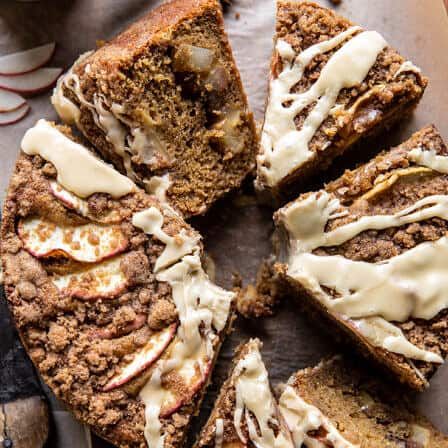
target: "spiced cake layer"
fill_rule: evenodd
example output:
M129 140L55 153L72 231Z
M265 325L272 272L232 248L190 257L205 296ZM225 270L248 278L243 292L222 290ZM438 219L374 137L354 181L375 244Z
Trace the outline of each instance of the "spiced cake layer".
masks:
M106 160L112 162L120 171L152 193L166 199L186 216L202 214L218 199L227 192L240 186L241 182L254 167L257 147L254 123L223 25L222 11L218 0L172 0L154 10L97 50L82 55L66 75L60 78L51 101L64 122L77 126Z
M281 1L277 5L275 46L272 58L268 98L257 164L256 187L263 195L277 199L291 198L291 191L317 173L326 169L337 156L342 154L357 141L388 126L402 118L415 107L424 92L427 82L420 69L395 51L378 32L365 30L330 10L311 2Z
M359 360L337 357L323 361L315 367L300 370L290 378L279 400L279 407L291 431L296 448L381 448L446 448L448 444L448 437L439 432L428 420L416 412L405 393L394 385L381 380Z
M448 353L448 263L448 150L436 129L430 125L414 134L410 139L398 146L382 153L366 164L346 173L320 191L306 193L276 212L275 219L283 245L276 268L277 273L287 281L304 304L332 331L335 324L355 342L361 352L377 361L388 371L413 388L423 389Z
M190 421L198 409L220 346L232 316L234 294L221 289L210 281L201 266L202 248L200 237L171 207L160 203L72 138L68 129L40 120L25 136L4 206L1 233L1 251L6 296L24 346L46 383L80 420L92 426L95 432L120 447L181 447Z
M266 447L293 448L290 432L279 412L277 403L270 386L268 374L260 354L261 342L257 339L252 339L237 348L232 367L228 378L222 387L211 414L201 433L195 446L197 448L215 447L226 448L245 448Z

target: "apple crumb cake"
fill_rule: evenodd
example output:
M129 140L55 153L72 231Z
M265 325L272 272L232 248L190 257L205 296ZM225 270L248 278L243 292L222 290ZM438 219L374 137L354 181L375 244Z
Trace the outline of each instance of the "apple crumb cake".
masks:
M82 55L74 65L59 81L51 101L64 122L76 125L107 161L111 162L123 173L150 192L165 196L172 205L186 216L202 214L218 199L227 192L238 187L249 172L254 169L258 143L253 120L224 28L221 7L218 0L172 0L154 10L97 50Z
M306 193L276 212L275 217L280 242L279 257L275 269L291 286L303 303L322 318L330 321L352 338L362 353L371 357L402 381L419 390L428 386L428 381L448 353L448 232L448 150L436 129L430 126L417 132L409 139L400 145L382 153L367 163L345 174L319 191Z
M95 432L121 448L154 447L172 448L182 446L191 419L197 412L222 341L232 319L234 294L215 286L201 267L202 247L199 235L169 206L142 191L132 182L72 138L69 129L41 120L26 132L4 206L1 234L1 252L6 295L24 346L45 381L59 398L68 405L78 419L92 426Z
M335 357L323 361L315 367L301 370L291 376L279 399L279 407L292 433L295 448L325 448L330 447L347 448L447 448L448 438L439 432L427 419L415 412L406 394L395 386L380 380L360 361L350 358Z
M279 411L277 402L272 392L267 371L260 354L261 342L257 339L253 339L237 348L231 371L228 378L222 387L211 414L199 437L195 447L200 448L252 448L261 447L284 448L294 448L290 433Z
M280 0L277 5L275 47L272 59L268 98L261 138L261 143L258 157L256 187L264 197L278 200L290 198L295 185L300 185L319 171L326 169L336 156L340 155L361 138L374 133L402 118L416 106L427 86L427 79L421 73L420 69L397 53L377 31L366 31L330 10L311 2L301 2Z

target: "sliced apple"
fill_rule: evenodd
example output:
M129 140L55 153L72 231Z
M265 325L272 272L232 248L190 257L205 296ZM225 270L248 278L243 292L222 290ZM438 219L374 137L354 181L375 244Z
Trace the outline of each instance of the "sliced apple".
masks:
M14 111L26 104L26 100L23 97L16 93L5 90L0 90L0 113Z
M52 281L61 292L70 296L86 300L92 300L102 298L113 298L125 290L128 282L120 267L122 256L114 258L80 271L63 275L54 276Z
M68 208L77 212L82 216L86 217L90 217L88 201L79 197L78 196L62 187L57 181L50 181L50 190L53 195L59 200ZM122 219L117 211L111 211L111 212L100 218L93 219L96 221L103 223L119 223Z
M179 408L192 399L205 383L211 371L212 365L212 360L208 359L207 354L206 342L204 340L201 347L194 356L183 360L181 365L167 374L169 375L174 373L182 379L183 386L181 389L187 390L187 393L181 393L177 390L171 389L166 390L165 399L160 413L160 417L167 418L179 409ZM182 344L178 339L175 343ZM173 347L173 351L177 348Z
M60 226L52 222L39 218L28 218L19 222L18 233L24 244L24 248L35 257L40 258L56 256L61 256L70 258L80 262L95 263L111 257L124 251L128 245L128 241L119 226L107 226L91 223L78 226Z
M87 216L89 208L87 200L81 198L77 196L69 191L65 189L56 181L50 181L50 189L53 195L63 203L67 207L76 211L83 216Z
M4 75L0 75L0 88L10 91L27 95L37 94L49 89L54 85L57 79L61 74L63 70L62 68L41 68L34 71L21 75L12 76Z
M0 57L0 75L18 75L31 72L45 65L50 60L54 53L56 44L53 42L23 51L10 54Z
M17 109L7 112L1 112L0 115L0 126L3 126L13 124L19 121L25 117L28 113L30 109L29 105L28 104L24 104L24 105L20 107Z
M174 323L160 331L154 334L143 348L136 353L132 361L122 368L119 374L113 377L106 385L103 390L105 391L109 391L122 385L128 382L133 378L156 362L160 357L174 337L176 333L177 323Z

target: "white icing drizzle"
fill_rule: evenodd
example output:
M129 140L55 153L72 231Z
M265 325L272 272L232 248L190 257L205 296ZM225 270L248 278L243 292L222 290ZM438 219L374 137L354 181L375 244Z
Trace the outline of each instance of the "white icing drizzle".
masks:
M322 70L318 79L307 92L296 94L289 92L301 79L305 69L314 57L332 50L356 33L360 31L360 27L352 27L333 38L307 48L296 57L294 50L286 41L278 40L276 50L282 60L283 69L277 78L270 81L270 92L261 139L262 153L258 156L259 173L268 185L274 185L293 170L306 162L314 156L308 145L318 129L335 105L340 92L344 88L349 88L361 83L375 62L379 54L388 44L377 32L369 31L361 32L353 37L332 55ZM300 130L297 130L294 118L312 103L316 103L306 118Z
M169 173L167 173L162 176L153 176L147 181L144 180L145 186L145 191L149 194L154 195L159 201L163 203L167 202L166 194L172 183L170 179Z
M53 164L57 171L57 181L65 188L81 198L85 198L95 193L107 193L116 198L121 197L135 190L135 186L132 181L119 173L112 167L100 160L84 147L67 137L56 128L46 121L42 119L25 133L21 143L22 150L29 155L38 155Z
M122 159L126 173L131 179L135 180L136 176L132 167L131 158L130 154L128 152L129 148L126 147L126 141L127 131L126 129L115 116L112 112L112 106L109 110L104 107L105 99L97 94L95 94L93 98L93 106L90 105L91 112L98 127L103 130L106 139L113 147L115 151Z
M262 361L261 356L258 350L252 349L249 353L244 356L237 364L235 368L236 382L235 380L236 402L234 414L234 427L241 441L245 444L247 442L241 428L242 419L245 418L248 429L250 441L258 448L292 448L292 443L289 437L284 435L284 431L280 430L276 436L271 426L273 424L278 427L281 427L276 414L276 405L270 387L267 371ZM253 422L252 415L255 417L257 424Z
M441 173L448 174L448 157L444 156L437 155L434 150L425 150L421 148L415 148L408 153L408 158L417 164L425 166L434 170Z
M137 126L125 117L125 106L113 103L109 105L103 94L95 93L91 102L86 100L81 89L78 75L73 72L74 68L93 52L86 52L77 60L66 74L59 79L52 96L52 102L62 120L69 124L76 124L82 130L80 119L80 110L76 105L65 97L63 87L67 88L75 95L79 102L90 110L95 123L103 132L107 141L111 144L117 154L121 157L127 176L135 181L138 177L132 166L132 156L137 156L140 163L144 163L149 166L157 161L157 156L168 160L168 155L163 144L156 133L148 127L144 128ZM88 73L91 65L86 65L84 71Z
M194 236L189 236L183 228L178 235L170 236L162 230L163 222L163 216L157 208L153 207L134 214L132 220L133 225L142 229L145 233L150 234L165 244L164 250L157 260L154 267L154 272L156 273L178 261L185 255L192 253L193 249L196 248L199 242L199 237L196 233Z
M175 340L168 352L169 356L158 361L150 379L140 392L140 397L145 405L145 437L150 448L162 448L165 437L160 419L160 412L164 405L173 400L173 393L162 386L161 377L174 369L182 378L189 378L199 369L204 379L209 372L214 354L214 344L220 331L224 329L229 315L231 303L234 297L234 293L226 291L213 284L208 278L201 265L200 255L199 238L181 232L178 236L182 241L179 247L173 247L176 237L170 237L162 230L163 216L159 210L153 207L148 210L134 215L133 224L165 243L166 247L155 264L159 266L156 276L157 281L166 282L171 286L174 303L178 312L180 322ZM170 259L171 266L167 268L168 263L159 260ZM169 258L165 253L170 253Z
M64 95L63 89L64 85L67 88L72 89L71 84L73 83L77 83L77 77L73 73L73 68L79 64L93 53L93 51L89 51L80 55L73 65L66 74L61 76L58 80L52 94L51 101L61 119L66 123L71 125L75 124L80 128L80 111L77 105L72 102Z
M222 448L223 443L224 431L224 422L222 418L217 418L215 421L215 448Z
M446 292L448 285L448 237L443 237L434 242L425 242L401 254L379 263L372 263L351 260L338 255L332 256L320 256L310 253L316 248L340 245L367 230L380 230L429 219L435 217L448 220L448 195L427 196L410 206L391 215L363 216L355 221L340 226L330 231L325 231L328 221L341 216L339 202L324 191L310 195L301 201L296 201L281 212L281 217L291 237L291 250L288 265L288 275L299 281L329 309L350 320L370 343L410 358L439 363L444 362L440 356L430 351L420 349L408 341L401 330L390 322L404 322L410 318L431 319L448 306L448 296ZM414 152L414 159L423 164L447 167L445 159L428 152ZM335 290L338 295L334 298L323 290L322 286Z
M292 434L295 447L301 448L303 445L308 448L326 448L329 444L324 442L330 442L332 447L337 448L356 448L360 445L355 445L345 439L332 423L319 409L303 400L292 386L288 385L282 394L279 401L279 408ZM325 441L320 441L308 435L310 431L317 430L322 427L326 430Z
M410 61L405 61L399 68L395 74L394 73L394 78L398 77L401 73L408 72L413 72L417 74L421 74L421 69L415 65Z

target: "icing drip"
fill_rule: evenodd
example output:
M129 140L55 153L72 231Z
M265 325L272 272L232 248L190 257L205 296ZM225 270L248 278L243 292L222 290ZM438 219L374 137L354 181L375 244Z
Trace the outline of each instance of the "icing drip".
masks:
M125 109L123 105L113 104L108 104L105 97L97 93L93 95L93 102L87 101L81 89L78 75L73 72L74 68L94 52L87 52L78 59L64 76L59 79L52 96L52 103L63 121L69 124L76 124L82 130L80 122L80 112L79 107L65 97L63 88L69 89L81 104L89 109L95 123L103 132L107 141L111 144L117 154L121 157L127 176L135 181L139 177L135 172L132 165L134 155L137 159L137 163L143 163L149 166L159 163L157 159L168 160L166 149L155 131L148 126L143 128L137 126L125 117ZM84 70L88 74L91 66L87 64Z
M164 250L157 260L154 267L154 272L156 273L172 264L177 262L185 255L192 253L193 249L196 248L199 242L199 235L189 236L183 228L177 236L170 236L162 230L163 222L163 216L157 208L152 207L148 209L134 214L132 219L133 225L142 229L145 233L150 234L165 244Z
M409 72L413 72L417 74L421 74L421 69L413 64L411 61L405 61L399 68L395 74L394 73L394 78L398 77L401 73Z
M70 89L72 89L71 84L77 82L77 77L73 73L73 68L80 64L84 60L91 55L94 51L89 51L80 55L68 72L59 78L52 94L51 101L57 112L64 122L71 125L75 124L80 127L80 111L77 105L68 99L64 94L63 87Z
M425 220L435 217L448 220L448 196L442 195L427 196L414 204L392 215L363 216L355 221L338 227L330 231L325 231L328 221L341 216L339 202L324 191L292 204L282 212L282 219L291 237L291 250L288 265L288 275L299 281L328 308L350 320L372 344L410 358L440 363L444 360L437 354L417 347L407 341L401 330L389 322L404 322L410 318L431 319L448 306L448 268L446 261L448 254L448 237L443 237L436 241L423 243L401 254L379 263L372 263L351 260L338 255L315 256L312 251L319 247L338 246L367 230L380 230ZM323 286L334 290L337 294L334 298L323 290ZM436 156L428 154L425 160L430 165Z
M219 418L217 418L215 422L215 448L222 448L223 444L224 428L224 424L223 419Z
M441 173L448 174L448 156L443 156L437 155L434 150L424 150L421 148L415 148L408 153L408 158L417 164L425 166L434 170Z
M166 194L172 183L168 173L162 176L153 176L150 180L146 181L144 180L146 192L155 196L159 201L163 203L167 202Z
M262 361L261 356L258 350L253 350L240 360L235 368L235 374L237 377L235 384L236 398L236 405L234 415L234 426L241 442L247 443L246 439L240 426L244 417L248 428L250 441L258 448L292 448L291 440L280 430L276 436L272 428L272 425L279 427L280 423L277 418L275 402L270 388L267 371ZM255 424L252 415L256 420Z
M210 282L202 267L200 257L199 237L191 236L181 232L177 237L168 236L162 229L164 215L154 207L134 215L133 224L166 244L165 249L157 261L156 280L166 282L171 286L173 299L180 321L175 340L165 356L156 363L154 373L139 394L145 406L146 423L145 428L145 437L150 448L162 448L165 437L160 419L164 409L178 407L182 404L173 392L163 387L161 379L166 374L174 370L192 390L191 399L205 381L210 371L214 355L214 345L218 337L218 333L224 329L230 312L230 306L235 294L224 290ZM179 243L176 243L176 238L180 238Z
M104 108L105 99L95 94L93 98L93 107L91 104L90 106L95 122L100 129L102 129L105 134L106 139L113 147L115 151L122 159L126 173L131 179L135 180L136 176L133 170L131 162L131 157L126 146L126 142L127 130L114 115L111 110Z
M359 27L352 27L331 39L311 46L296 56L292 47L286 42L281 40L277 41L276 50L283 62L283 70L276 79L270 79L270 94L262 134L261 144L263 152L258 158L260 173L269 185L274 185L293 170L311 159L313 155L308 146L313 137L334 106L341 90L361 83L375 62L379 54L388 44L377 32L368 31L360 33L353 37L332 55L322 70L318 79L308 91L298 94L291 93L291 89L301 80L305 69L314 57L332 50L361 30ZM308 107L314 104L299 131L296 127L294 118Z
M22 150L29 155L38 155L53 164L57 171L57 182L80 198L85 198L95 193L107 193L116 198L121 197L135 190L135 186L133 182L119 173L113 168L100 160L84 147L64 135L56 128L46 121L41 119L36 125L25 133L21 143Z
M163 370L163 364L159 364L154 370L150 378L141 391L140 395L145 405L145 422L144 435L149 448L163 448L166 434L162 434L162 424L159 418L160 410L165 400L166 392L162 385L161 377Z
M288 385L280 397L279 404L280 411L285 419L288 426L292 433L294 444L296 448L301 448L303 445L308 448L325 448L329 446L336 448L356 448L360 445L354 445L345 439L327 417L324 416L319 409L305 402L298 394L292 386ZM308 435L310 431L317 430L322 427L326 431L325 440L319 440Z

